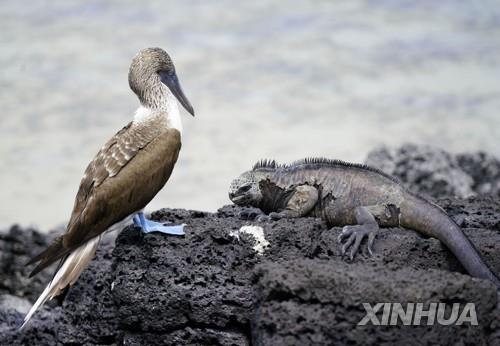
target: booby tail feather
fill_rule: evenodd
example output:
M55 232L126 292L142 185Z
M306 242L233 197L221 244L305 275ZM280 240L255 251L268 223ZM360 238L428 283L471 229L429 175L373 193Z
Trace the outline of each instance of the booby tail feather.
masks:
M30 265L34 263L39 262L29 275L30 279L32 277L59 259L63 258L71 252L71 250L63 246L63 237L61 236L54 240L50 246L27 262L26 265Z
M48 300L52 299L59 294L69 285L74 284L82 272L93 258L97 248L101 239L101 235L100 235L91 239L70 253L56 272L53 278L39 297L26 316L20 330L24 328L27 323L31 318L35 311Z

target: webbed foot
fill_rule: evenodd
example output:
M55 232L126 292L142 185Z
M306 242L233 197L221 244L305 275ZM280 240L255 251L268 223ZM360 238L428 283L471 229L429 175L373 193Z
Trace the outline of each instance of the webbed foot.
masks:
M167 226L163 223L150 220L146 219L143 213L141 212L132 217L134 224L141 228L142 233L159 232L172 235L183 235L185 234L183 229L185 225L183 224L179 225Z
M377 234L378 234L379 228L378 224L365 224L359 225L344 226L342 232L338 237L339 243L343 243L342 250L342 255L343 257L350 248L349 258L352 261L357 252L362 241L365 236L368 236L368 252L373 256L373 244ZM348 239L344 242L343 242L346 237Z

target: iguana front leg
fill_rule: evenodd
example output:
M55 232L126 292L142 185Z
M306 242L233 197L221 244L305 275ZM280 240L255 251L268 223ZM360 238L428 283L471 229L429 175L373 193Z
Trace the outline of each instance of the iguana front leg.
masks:
M341 244L345 238L347 238L342 247L342 256L350 249L349 259L352 260L357 252L362 241L366 235L368 238L368 245L367 247L370 255L373 255L373 244L379 229L379 224L385 226L399 226L399 209L393 205L375 205L371 206L362 206L355 209L354 214L357 224L358 225L352 225L344 226L342 232L337 239Z
M308 185L300 185L296 187L295 186L293 194L290 198L285 208L278 212L271 212L268 216L266 215L259 216L257 219L259 221L266 221L270 219L275 220L283 218L296 218L306 216L315 206L318 201L318 191L315 187Z

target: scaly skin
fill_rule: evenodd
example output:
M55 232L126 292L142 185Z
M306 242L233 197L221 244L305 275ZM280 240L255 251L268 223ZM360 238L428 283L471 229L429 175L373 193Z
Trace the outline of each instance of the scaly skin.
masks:
M355 256L364 237L368 237L368 251L372 254L372 246L380 227L405 227L439 239L449 248L472 276L490 280L500 289L500 280L489 268L473 245L460 228L446 214L440 207L408 191L394 178L375 169L366 166L325 159L306 159L287 165L279 165L272 161L262 161L256 164L252 170L245 172L231 183L229 197L237 205L257 207L269 214L259 217L260 221L290 217L314 216L323 218L329 226L344 226L338 241L343 242L342 253L348 253L351 259Z

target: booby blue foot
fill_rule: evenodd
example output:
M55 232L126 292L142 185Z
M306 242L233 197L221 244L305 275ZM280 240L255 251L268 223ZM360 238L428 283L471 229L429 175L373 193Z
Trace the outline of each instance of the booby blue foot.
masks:
M143 233L158 232L173 235L183 235L185 234L183 229L185 224L170 226L166 226L162 223L146 219L146 218L142 212L140 212L133 217L133 221L136 226L140 227Z

